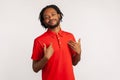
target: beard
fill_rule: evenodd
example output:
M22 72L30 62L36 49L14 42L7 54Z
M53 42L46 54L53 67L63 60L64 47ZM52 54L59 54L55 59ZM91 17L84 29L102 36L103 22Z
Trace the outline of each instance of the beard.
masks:
M60 20L59 20L55 23L57 24L52 25L50 24L46 24L46 25L48 28L53 29L57 27L58 27L59 23L60 25ZM51 22L52 21L48 22L51 23Z

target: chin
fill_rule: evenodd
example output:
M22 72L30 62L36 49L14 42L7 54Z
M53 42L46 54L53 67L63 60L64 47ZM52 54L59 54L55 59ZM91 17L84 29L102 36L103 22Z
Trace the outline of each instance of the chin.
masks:
M48 28L53 29L59 26L59 23L57 23L53 25L48 25Z
M50 26L47 28L53 29L57 27L58 26L53 25L55 26Z

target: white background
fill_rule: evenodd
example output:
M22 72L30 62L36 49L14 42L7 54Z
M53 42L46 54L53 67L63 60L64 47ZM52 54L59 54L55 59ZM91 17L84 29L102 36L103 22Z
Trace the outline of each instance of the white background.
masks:
M39 13L43 7L44 7L48 4L56 4L60 8L64 15L63 21L61 24L62 29L66 31L68 31L74 34L76 39L81 38L82 52L82 57L81 61L78 65L74 67L74 69L76 80L120 80L120 0L0 0L0 80L41 80L41 72L35 74L32 70L32 62L31 57L33 42L34 38L38 36L44 32L45 30L46 29L42 28L38 19Z

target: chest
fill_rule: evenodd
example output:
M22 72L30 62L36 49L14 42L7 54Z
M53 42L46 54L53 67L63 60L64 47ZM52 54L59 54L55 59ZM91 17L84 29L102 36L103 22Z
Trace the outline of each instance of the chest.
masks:
M55 52L61 50L68 50L69 46L68 47L68 43L71 39L72 38L62 36L58 36L50 37L52 36L49 36L45 37L42 41L42 43L45 43L47 47L50 45L51 42Z

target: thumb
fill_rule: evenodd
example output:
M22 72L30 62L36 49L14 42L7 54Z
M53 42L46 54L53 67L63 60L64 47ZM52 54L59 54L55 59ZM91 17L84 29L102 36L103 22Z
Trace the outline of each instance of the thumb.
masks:
M78 40L78 43L80 43L80 37Z
M52 43L50 43L49 47L52 47Z
M43 43L44 47L44 52L46 52L46 45L47 44Z

